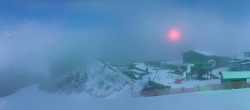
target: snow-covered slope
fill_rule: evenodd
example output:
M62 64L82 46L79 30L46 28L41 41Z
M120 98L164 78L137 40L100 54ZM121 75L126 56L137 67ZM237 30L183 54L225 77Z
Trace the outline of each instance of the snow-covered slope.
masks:
M250 110L250 97L249 95L250 89L231 90L221 91L217 91L199 92L183 94L162 96L156 97L137 98L133 98L125 96L108 99L91 98L87 95L68 95L48 94L43 91L38 91L34 86L26 88L11 96L5 97L0 100L4 100L4 104L0 105L0 110Z
M69 72L61 77L57 78L50 79L50 81L43 85L42 88L49 91L49 92L58 93L66 93L68 94L78 92L76 93L86 92L97 97L103 97L108 96L116 92L121 90L123 87L128 86L131 82L131 80L121 72L116 69L112 69L108 67L106 65L99 61L92 61L88 63L80 66Z
M107 93L109 94L116 91L120 91L124 86L129 85L129 83L131 83L129 78L123 74L119 71L113 70L107 67L103 64L99 62L95 61L88 65L87 65L86 69L86 73L88 73L88 79L86 82L86 89L87 91L91 91L94 94L98 94Z

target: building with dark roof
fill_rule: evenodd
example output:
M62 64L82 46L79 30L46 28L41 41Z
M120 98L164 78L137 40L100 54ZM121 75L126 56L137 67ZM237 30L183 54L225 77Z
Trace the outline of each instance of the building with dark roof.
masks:
M231 58L220 54L207 51L203 51L189 50L191 51L184 52L183 55L183 63L207 63L209 61L213 60L217 63L216 64L215 68L224 67L228 66L231 59Z

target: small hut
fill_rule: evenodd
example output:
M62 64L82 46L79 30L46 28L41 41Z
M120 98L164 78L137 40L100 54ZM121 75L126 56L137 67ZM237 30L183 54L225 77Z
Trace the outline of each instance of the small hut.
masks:
M223 71L219 74L221 74L221 83L230 82L242 82L240 81L246 82L246 80L250 78L250 71Z
M250 77L250 71L222 71L221 73L220 71L221 78L221 82L222 84L225 83L229 84L230 87L236 88L240 88L245 87L246 83L247 83L247 79L249 79Z

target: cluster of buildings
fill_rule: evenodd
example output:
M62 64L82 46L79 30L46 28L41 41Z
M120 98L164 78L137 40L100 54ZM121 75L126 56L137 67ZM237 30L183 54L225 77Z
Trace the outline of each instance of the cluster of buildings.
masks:
M244 53L240 56L238 56L232 59L232 61L228 64L230 64L229 66L229 70L227 71L223 71L219 74L221 74L221 83L230 82L242 82L242 84L246 83L248 78L249 80L250 78L250 52L242 52Z
M192 63L196 65L196 67L194 70L194 74L196 71L196 73L204 75L210 75L211 71L214 69L222 67L229 67L229 70L227 71L222 71L220 72L221 78L221 83L232 82L239 82L246 83L247 79L250 79L250 52L243 52L243 54L239 56L232 58L215 53L204 51L198 51L192 50L183 53L183 63ZM211 63L209 63L211 60L216 62L216 65L213 65L212 67Z

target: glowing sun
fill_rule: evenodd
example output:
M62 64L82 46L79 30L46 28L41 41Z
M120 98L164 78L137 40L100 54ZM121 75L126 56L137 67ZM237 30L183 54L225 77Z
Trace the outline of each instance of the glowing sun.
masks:
M179 41L180 39L180 32L179 31L175 29L171 29L168 33L168 36L167 36L170 41L175 42Z

